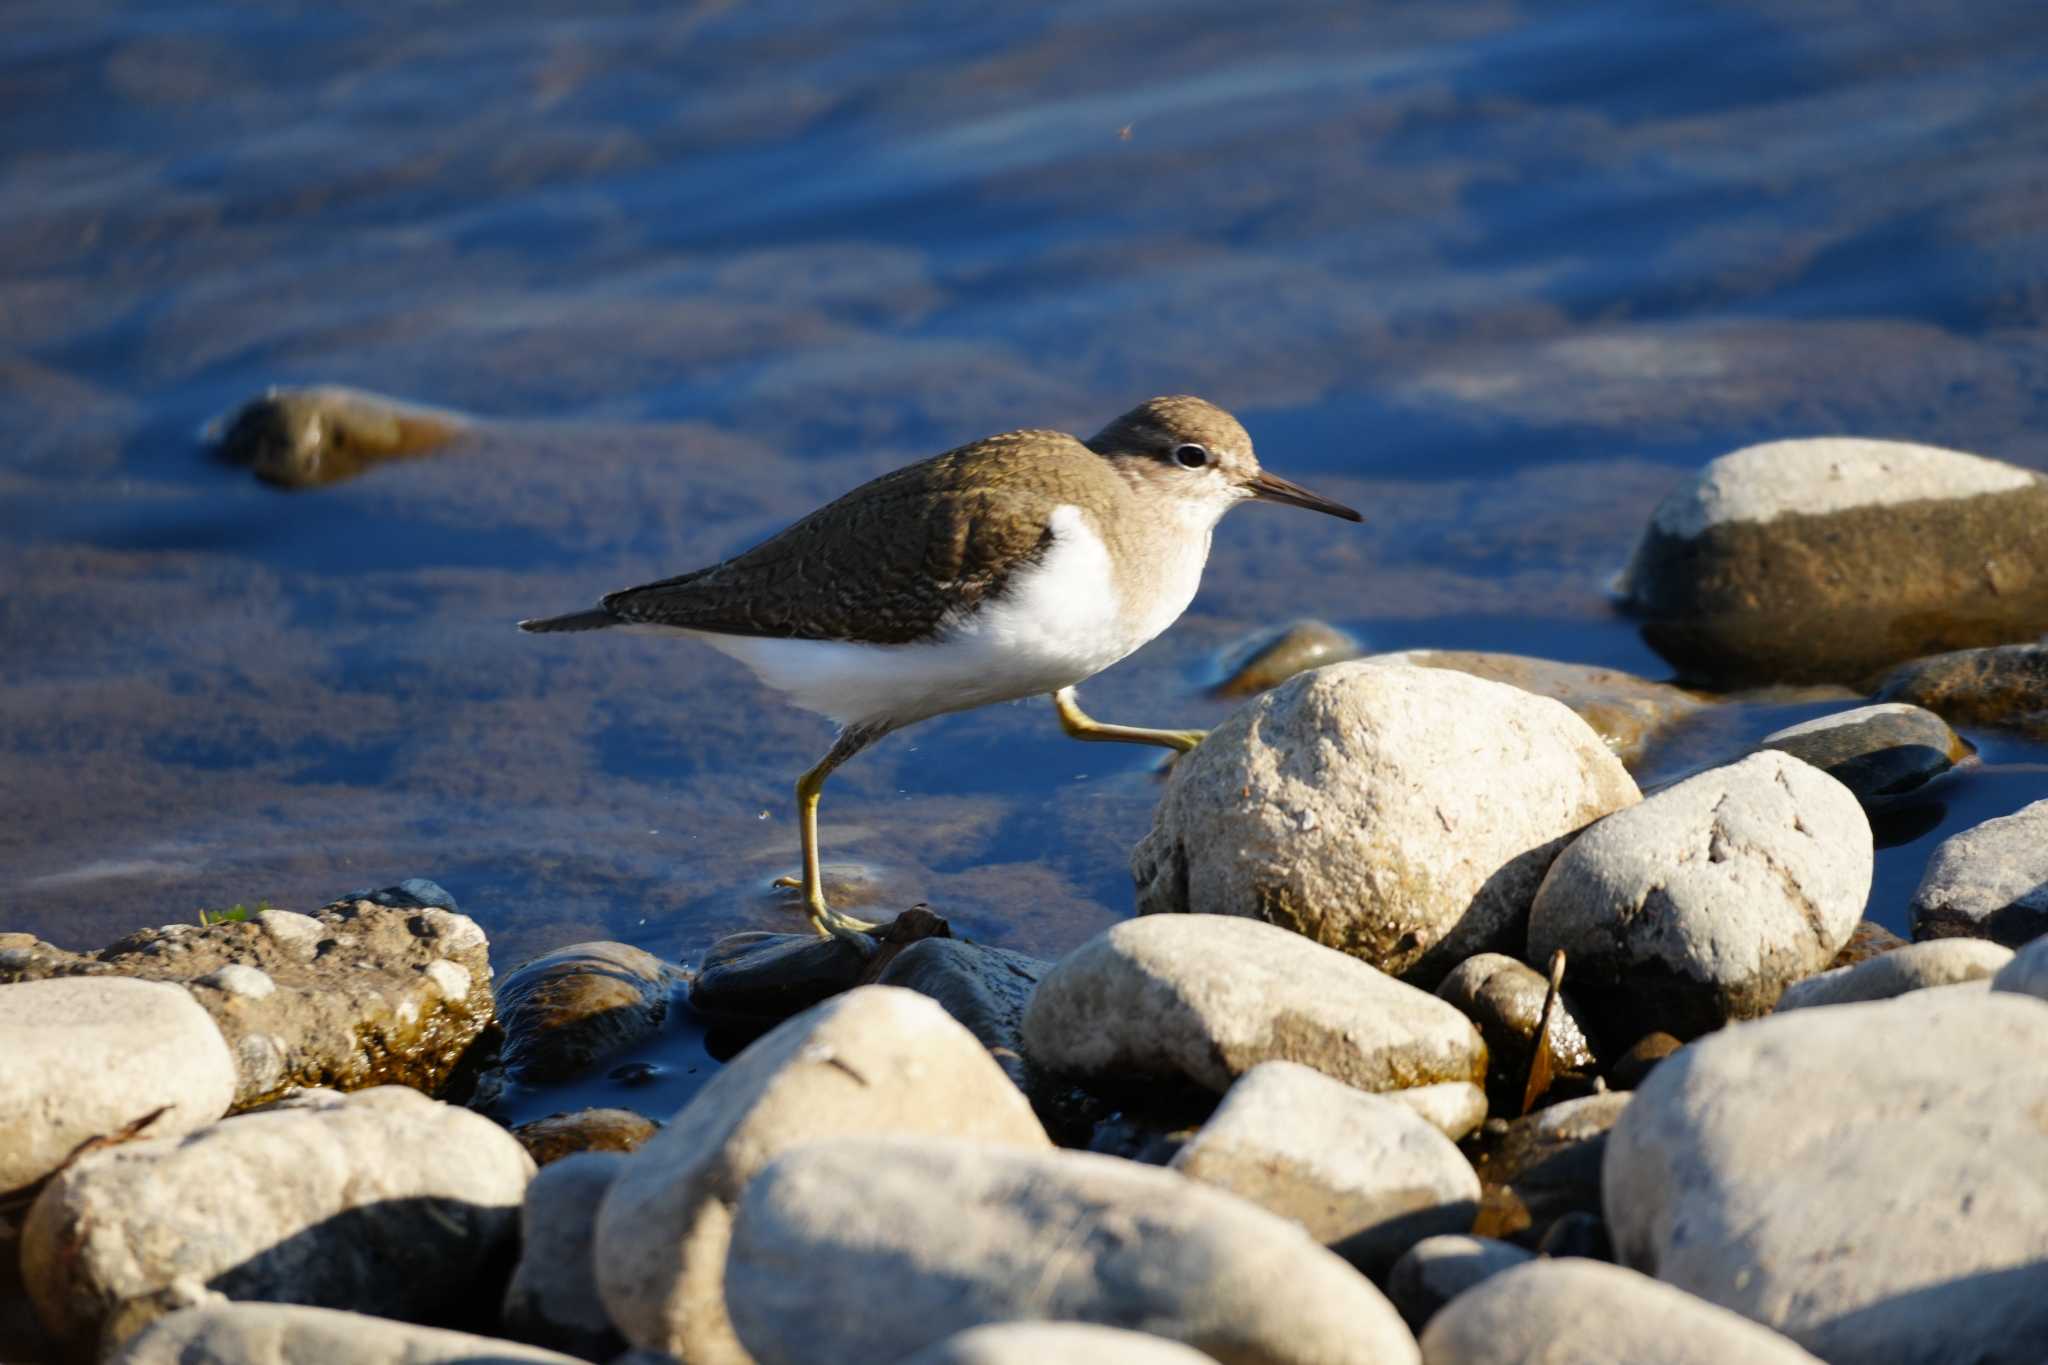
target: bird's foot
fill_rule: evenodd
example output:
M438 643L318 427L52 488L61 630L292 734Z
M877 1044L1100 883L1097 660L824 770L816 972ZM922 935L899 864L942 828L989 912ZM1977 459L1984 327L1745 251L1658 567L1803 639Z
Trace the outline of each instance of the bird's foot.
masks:
M835 911L820 903L810 907L811 924L821 937L836 938L854 947L864 959L872 958L879 948L877 941L870 935L877 926L873 923Z

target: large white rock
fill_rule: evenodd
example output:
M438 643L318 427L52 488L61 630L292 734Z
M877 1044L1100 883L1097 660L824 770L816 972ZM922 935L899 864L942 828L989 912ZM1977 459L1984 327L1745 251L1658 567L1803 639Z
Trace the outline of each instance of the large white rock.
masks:
M1383 1274L1396 1258L1425 1236L1468 1231L1476 1217L1481 1190L1478 1176L1454 1143L1415 1111L1393 1100L1352 1088L1291 1061L1262 1062L1234 1084L1214 1114L1174 1156L1170 1167L1196 1180L1222 1188L1300 1224L1314 1237L1369 1274Z
M1918 990L1991 977L2013 959L2012 949L1978 939L1946 939L1903 946L1853 965L1826 971L1790 984L1777 1002L1776 1011L1887 999Z
M1881 1002L1796 1011L1723 1031L1686 1047L1651 1072L1609 1135L1603 1171L1604 1205L1617 1256L1624 1263L1774 1328L1830 1361L2034 1363L2048 1337L2048 1122L2048 1003L2018 995L1948 987Z
M534 1164L513 1137L488 1119L400 1087L380 1087L351 1094L314 1096L295 1107L228 1118L183 1138L134 1142L94 1152L58 1174L33 1203L22 1237L22 1277L44 1323L75 1349L109 1349L155 1318L193 1303L200 1285L235 1299L346 1307L397 1318L426 1316L478 1290L478 1281L517 1238L518 1211Z
M1175 766L1153 827L1132 855L1140 913L1189 912L1246 916L1288 928L1396 975L1430 986L1462 959L1482 950L1517 951L1530 900L1563 840L1593 820L1640 799L1634 783L1597 734L1559 702L1453 671L1366 660L1318 668L1239 708Z
M2048 1001L2048 936L2044 936L2023 947L1992 979L1992 988L1997 991L2027 994Z
M1249 1365L1397 1365L1417 1359L1411 1336L1393 1309L1368 1281L1285 1219L1169 1171L1096 1154L1028 1151L931 1138L852 1138L794 1148L766 1167L748 1188L734 1223L726 1281L732 1321L760 1365L853 1365L896 1360L962 1330L989 1323L1044 1319L1112 1324L1177 1340L1218 1359Z
M1442 1082L1385 1092L1387 1098L1408 1107L1453 1141L1461 1139L1479 1128L1488 1115L1488 1101L1484 1090L1469 1082Z
M1182 1078L1221 1093L1261 1061L1296 1061L1361 1090L1389 1090L1444 1081L1483 1082L1486 1051L1477 1029L1457 1009L1358 960L1271 925L1226 915L1148 916L1119 923L1063 958L1041 981L1024 1015L1024 1040L1032 1061L1056 1072L1103 1082Z
M1570 979L1581 989L1611 993L1629 1007L1632 1026L1694 1037L1727 1021L1767 1013L1789 983L1824 968L1853 932L1865 905L1872 874L1872 834L1862 807L1842 784L1787 754L1768 750L1684 780L1587 829L1556 861L1537 896L1529 921L1528 960L1545 961L1559 948L1568 954Z
M2048 932L2048 800L2042 800L1954 835L1937 847L1910 903L1914 937L1968 936L1985 938L2016 947Z
M1818 1365L1814 1357L1788 1340L1740 1316L1624 1268L1581 1258L1544 1258L1498 1272L1452 1300L1432 1318L1421 1339L1425 1365L1552 1365L1556 1362L1625 1362L1661 1365Z
M47 1175L84 1140L113 1133L155 1111L164 1110L145 1130L152 1136L173 1137L218 1120L233 1101L238 1080L234 1058L211 1016L180 986L112 977L80 977L0 985L0 1162L0 1194L27 1186Z
M869 986L841 995L792 1018L745 1049L627 1163L599 1208L593 1257L599 1289L614 1324L636 1346L671 1352L700 1365L743 1365L748 1359L726 1319L725 1264L733 1207L756 1172L787 1148L820 1138L883 1133L932 1134L1042 1151L1051 1145L1027 1101L980 1042L930 998L895 987Z
M920 1351L900 1365L1210 1365L1213 1358L1178 1342L1112 1327L1081 1323L1028 1321L999 1323L970 1329Z
M134 1337L113 1359L113 1365L502 1365L576 1365L582 1359L513 1342L399 1322L358 1313L298 1305L253 1303L191 1307L159 1319Z

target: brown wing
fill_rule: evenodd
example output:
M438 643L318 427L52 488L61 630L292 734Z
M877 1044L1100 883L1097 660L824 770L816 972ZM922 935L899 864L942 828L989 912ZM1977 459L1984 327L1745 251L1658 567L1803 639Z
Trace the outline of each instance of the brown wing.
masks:
M610 594L603 608L622 620L726 634L893 644L931 636L949 614L969 612L1047 551L1051 510L1100 478L1116 479L1099 458L1068 435L1048 432L1018 432L997 436L896 471L863 485L743 554L706 569Z

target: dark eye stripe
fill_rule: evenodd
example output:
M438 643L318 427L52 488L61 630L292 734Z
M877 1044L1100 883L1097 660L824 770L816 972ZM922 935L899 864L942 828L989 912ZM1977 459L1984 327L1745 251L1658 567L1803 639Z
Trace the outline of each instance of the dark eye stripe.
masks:
M1177 446L1173 452L1174 459L1183 467L1192 469L1204 467L1210 459L1209 450L1198 444L1188 443Z

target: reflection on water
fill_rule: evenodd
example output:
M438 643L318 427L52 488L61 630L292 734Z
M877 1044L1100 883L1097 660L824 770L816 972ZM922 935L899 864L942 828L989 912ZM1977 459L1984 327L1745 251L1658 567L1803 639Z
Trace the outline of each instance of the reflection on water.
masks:
M1213 724L1215 662L1271 623L1314 613L1373 644L1509 650L1659 672L1602 592L1654 503L1684 468L1750 440L1833 431L1924 440L2048 468L2047 9L2025 0L1968 5L1443 3L1332 15L1322 7L1147 3L1045 5L963 22L951 6L442 7L269 10L30 1L0 16L0 508L0 921L76 947L235 900L310 907L349 887L431 875L489 928L501 964L577 938L614 937L685 957L723 930L800 922L766 883L796 856L789 785L828 737L713 651L659 641L521 638L511 622L728 554L880 469L1007 425L1090 429L1152 392L1197 391L1241 413L1274 466L1368 512L1364 529L1248 509L1223 524L1204 593L1178 629L1086 689L1092 711L1145 724ZM886 897L929 900L973 936L1050 954L1130 909L1125 858L1157 794L1151 755L1064 743L1042 703L940 719L889 739L835 777L826 847L874 868ZM356 385L482 416L459 450L288 497L210 459L192 437L204 421L275 383ZM1881 858L1873 911L1892 925L1933 839L2048 793L2038 749L1977 735L1985 764L1946 783L1941 816Z

